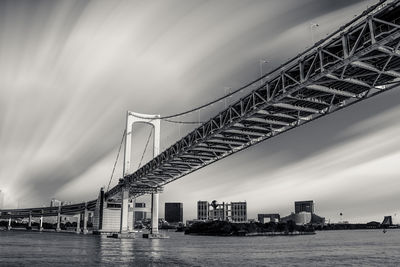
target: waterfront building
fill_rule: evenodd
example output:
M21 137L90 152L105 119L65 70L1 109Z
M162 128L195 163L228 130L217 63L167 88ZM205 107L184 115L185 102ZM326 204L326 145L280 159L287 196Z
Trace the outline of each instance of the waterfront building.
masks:
M294 215L294 220L297 226L298 225L302 225L311 223L312 215L312 213L303 211L302 212L296 213Z
M280 214L258 214L258 222L262 223L273 222L279 222L280 220Z
M279 220L282 222L294 221L297 225L311 224L318 225L324 225L325 223L325 218L319 216L314 213L314 203L313 199L308 201L297 201L294 203L295 209L295 213L293 213L285 217L283 217Z
M50 207L57 207L61 206L72 205L72 202L70 201L61 201L54 198L52 198L50 203Z
M132 203L132 208L134 205L134 220L135 222L142 221L146 219L147 219L148 214L152 213L151 212L149 207L147 207L145 202L138 202L134 201L133 205Z
M197 219L200 220L208 220L209 212L209 202L207 201L198 201L197 206Z
M165 203L165 220L169 223L174 223L183 222L183 203Z
M392 219L392 224L398 226L400 226L400 215L399 217L397 213L395 213L392 217L391 215Z
M382 223L383 226L392 226L393 224L392 220L392 216L384 216L384 219Z
M72 205L72 201L62 201L61 203L61 207L62 206Z
M224 203L226 202L219 203L215 200L210 203L207 201L198 201L197 220L219 220L235 222L243 222L247 221L247 202L238 202Z
M295 204L295 213L297 214L301 212L305 212L312 213L313 215L314 211L314 204L313 200L309 200L307 201L297 201L293 204Z
M61 206L61 201L54 198L52 198L50 203L50 207L57 207Z
M215 200L213 200L210 205L211 209L209 209L209 213L208 218L210 220L226 220L228 217L228 208L227 204L223 203L217 203L217 201Z
M396 215L398 214L394 214L394 216L390 215L391 216L384 216L384 218L382 224L384 226L399 226L400 224L400 220L399 216Z
M247 220L247 203L245 202L231 202L231 220L234 222L246 222Z

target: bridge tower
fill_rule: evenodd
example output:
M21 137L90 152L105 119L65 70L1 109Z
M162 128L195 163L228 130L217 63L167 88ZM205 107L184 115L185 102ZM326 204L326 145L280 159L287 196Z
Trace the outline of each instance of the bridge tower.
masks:
M125 144L124 155L123 172L124 176L131 174L130 168L131 166L132 132L134 123L144 123L148 124L152 126L154 130L153 141L153 158L159 154L160 150L160 131L161 126L160 115L151 115L132 112L128 110L126 121L126 129ZM129 190L129 185L125 185L122 190L121 220L120 229L121 234L129 231L128 226L128 212ZM159 192L153 192L151 202L151 219L152 229L151 233L154 235L158 235L158 216L159 196Z

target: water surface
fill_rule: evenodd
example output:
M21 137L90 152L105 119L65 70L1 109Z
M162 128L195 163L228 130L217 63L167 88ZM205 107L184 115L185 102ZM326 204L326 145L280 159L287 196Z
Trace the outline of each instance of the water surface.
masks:
M69 233L60 233L17 231L8 231L0 232L0 266L340 266L400 266L400 229L393 229L384 234L379 230L329 231L323 231L311 236L241 237L188 236L181 233L169 232L170 239L154 240L144 239L138 236L135 240L125 239L111 239L104 236L80 235Z

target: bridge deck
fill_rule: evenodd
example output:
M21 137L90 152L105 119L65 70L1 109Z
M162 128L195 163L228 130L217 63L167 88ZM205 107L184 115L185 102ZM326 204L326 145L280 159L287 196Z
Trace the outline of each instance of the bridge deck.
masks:
M131 196L137 196L143 194L140 190L162 186L232 154L306 123L395 87L400 80L400 9L399 0L377 9L371 8L363 13L361 18L344 27L328 39L317 43L313 49L298 56L281 66L279 70L274 72L264 84L224 110L174 144L134 173L125 177L107 193L109 198L118 197L121 187L126 183L131 189Z
M43 217L52 216L57 216L60 207L60 214L67 215L72 215L76 214L81 213L86 209L90 211L94 211L96 204L97 199L92 201L75 204L62 206L58 207L44 207L34 208L12 209L4 209L0 210L0 219L11 218L24 218L29 217L30 214L32 217L36 217L45 216Z

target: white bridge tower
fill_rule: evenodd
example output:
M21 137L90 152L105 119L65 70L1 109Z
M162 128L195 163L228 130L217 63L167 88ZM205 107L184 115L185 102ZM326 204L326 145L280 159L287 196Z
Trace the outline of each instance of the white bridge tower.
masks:
M160 115L151 115L132 112L128 110L126 121L126 126L125 147L124 152L123 175L124 176L131 174L130 168L131 166L132 136L133 125L136 123L146 123L152 126L154 130L153 154L153 158L159 154L160 150ZM128 225L128 213L129 191L129 185L123 187L122 192L121 215L121 219L120 230L121 234L129 232ZM152 193L151 206L151 219L152 229L151 234L156 235L158 234L158 215L159 197L159 193Z

